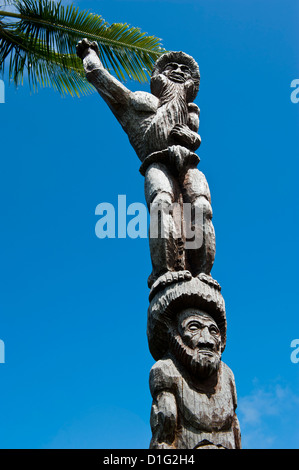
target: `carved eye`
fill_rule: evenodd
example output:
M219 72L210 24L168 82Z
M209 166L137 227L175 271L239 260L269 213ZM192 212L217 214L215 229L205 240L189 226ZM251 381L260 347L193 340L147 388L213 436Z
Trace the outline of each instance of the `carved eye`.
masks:
M200 325L198 323L194 322L193 322L188 325L188 329L191 331L195 331L199 329L200 327Z
M219 331L217 327L213 325L211 326L210 326L209 330L211 334L215 335L219 334Z
M186 66L181 66L181 70L185 73L187 73L191 74L190 69Z
M176 67L176 65L174 64L169 64L165 67L164 71L171 71L175 69Z

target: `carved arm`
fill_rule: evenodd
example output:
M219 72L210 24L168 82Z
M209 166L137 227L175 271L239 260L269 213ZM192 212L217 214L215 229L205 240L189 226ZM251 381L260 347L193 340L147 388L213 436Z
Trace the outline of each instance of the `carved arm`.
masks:
M87 80L94 85L98 92L108 105L119 121L127 108L132 92L126 88L123 84L110 74L103 66L99 57L97 42L91 42L86 39L84 39L77 44L77 54L82 60Z
M241 449L241 434L239 422L237 417L236 412L234 415L232 428L233 428L234 435L235 439L235 443L236 449Z
M199 147L201 143L201 139L199 135L195 132L190 129L187 125L181 124L176 124L172 129L170 133L170 135L174 141L194 151Z
M177 407L174 395L168 391L161 391L153 401L150 420L152 432L152 438L150 448L155 449L175 449L174 445L177 423Z

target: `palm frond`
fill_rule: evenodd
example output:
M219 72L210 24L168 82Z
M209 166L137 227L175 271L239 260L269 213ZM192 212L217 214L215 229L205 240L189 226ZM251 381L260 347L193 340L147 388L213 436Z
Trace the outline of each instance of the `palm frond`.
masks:
M71 90L77 94L83 84L82 66L75 54L75 47L78 41L85 37L98 43L101 61L107 69L114 72L119 79L123 81L128 77L141 82L147 80L155 61L164 50L161 46L160 39L141 32L139 28L132 27L127 24L116 23L109 26L101 16L87 11L81 11L73 5L64 6L52 0L9 0L17 12L10 12L0 11L0 71L4 69L4 61L11 54L10 75L16 84L20 83L25 68L35 86L40 82L44 87L44 83L52 84L56 82L59 75L61 87ZM4 17L11 18L9 23L3 21ZM53 77L54 69L56 75L58 68L61 73ZM88 91L87 81L84 90ZM72 79L66 76L70 72Z
M11 29L3 28L0 22L0 73L4 73L5 58L9 58L9 76L17 86L23 83L24 74L26 73L30 86L33 90L37 90L38 86L51 86L63 95L69 94L72 96L91 93L94 89L87 81L83 72L81 60L75 55L64 55L51 51L46 51L42 44L38 42L28 45L28 38L21 33Z

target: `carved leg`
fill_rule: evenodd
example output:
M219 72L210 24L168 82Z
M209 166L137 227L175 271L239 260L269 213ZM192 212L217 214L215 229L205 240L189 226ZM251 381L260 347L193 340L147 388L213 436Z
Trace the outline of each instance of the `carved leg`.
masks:
M147 170L145 174L145 198L151 215L149 239L150 251L153 271L149 279L149 287L160 276L168 272L172 272L178 270L179 246L178 229L180 233L181 213L181 207L178 202L180 193L178 186L171 174L165 165L158 163L153 163Z
M183 183L183 194L184 202L191 203L192 207L191 214L191 223L194 231L201 234L201 241L200 246L192 245L192 243L186 245L186 269L189 269L194 277L203 272L209 275L214 263L216 249L215 242L215 234L214 227L212 223L212 212L210 192L206 179L202 172L196 169L189 169L185 175Z

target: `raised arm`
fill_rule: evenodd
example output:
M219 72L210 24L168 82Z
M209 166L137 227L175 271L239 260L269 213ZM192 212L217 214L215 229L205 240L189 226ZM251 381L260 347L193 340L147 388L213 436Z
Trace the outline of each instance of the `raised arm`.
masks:
M98 47L96 42L91 42L86 39L84 39L77 44L77 54L82 60L87 79L91 83L92 83L102 97L108 105L118 120L121 122L123 114L127 111L129 100L132 94L132 92L128 89L108 72L103 66L99 58Z

